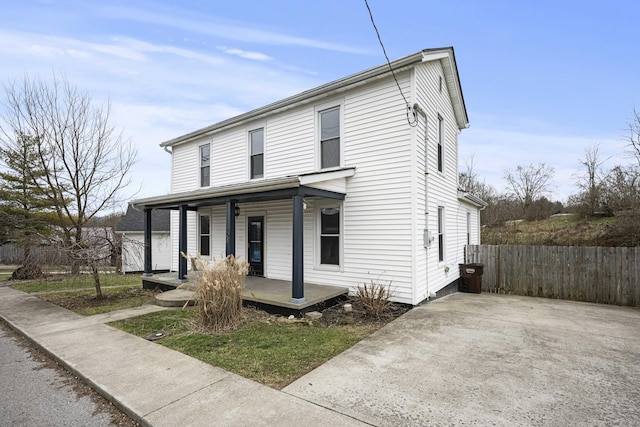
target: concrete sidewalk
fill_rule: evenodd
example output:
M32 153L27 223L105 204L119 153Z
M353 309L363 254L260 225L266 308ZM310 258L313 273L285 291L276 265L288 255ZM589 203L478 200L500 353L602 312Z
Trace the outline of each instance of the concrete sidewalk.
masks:
M367 424L350 417L265 386L153 343L108 326L103 323L162 308L150 306L102 315L84 317L19 291L3 286L0 290L0 315L10 326L30 339L60 363L90 384L99 392L142 425L163 426L208 426L213 425L236 426L270 426L329 425L354 426Z

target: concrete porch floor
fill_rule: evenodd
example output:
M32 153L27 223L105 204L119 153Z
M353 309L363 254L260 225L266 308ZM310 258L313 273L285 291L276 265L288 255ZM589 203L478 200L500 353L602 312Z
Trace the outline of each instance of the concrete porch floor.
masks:
M248 303L253 303L264 308L280 308L290 312L305 312L330 301L348 294L348 287L329 286L310 283L304 283L304 293L305 301L301 303L295 303L291 301L292 289L291 281L280 280L251 276L246 276L243 292L243 302ZM143 287L148 288L158 287L164 291L174 289L182 284L178 279L177 272L156 274L142 277Z

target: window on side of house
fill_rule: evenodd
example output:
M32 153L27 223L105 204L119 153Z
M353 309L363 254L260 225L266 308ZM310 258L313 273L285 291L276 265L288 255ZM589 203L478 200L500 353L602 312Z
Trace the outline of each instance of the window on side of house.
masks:
M466 226L467 230L467 244L470 245L471 243L471 212L467 212L467 222Z
M438 123L437 156L437 164L439 173L444 171L444 121L442 117L438 114Z
M339 167L341 162L340 155L341 151L340 130L340 107L335 107L330 109L319 112L320 122L320 157L321 169Z
M341 222L340 205L333 206L321 207L319 210L319 222L320 236L319 240L320 260L320 265L340 266L341 228Z
M444 245L445 241L444 209L444 207L439 206L438 209L437 223L438 237L438 258L439 262L443 262L445 257Z
M198 226L199 236L198 242L199 246L199 251L200 255L205 256L210 256L211 238L211 219L210 215L202 214L199 217L199 222Z
M249 131L250 155L250 178L255 179L264 178L264 128Z
M206 187L210 186L210 144L200 146L199 150L200 158L200 187Z

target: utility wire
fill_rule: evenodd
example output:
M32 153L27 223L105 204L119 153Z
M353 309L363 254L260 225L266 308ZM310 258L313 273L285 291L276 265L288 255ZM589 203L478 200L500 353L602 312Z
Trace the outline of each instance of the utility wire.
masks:
M410 126L417 126L417 117L414 113L414 119L412 122L409 117L409 112L412 108L404 94L395 74L394 70L391 64L384 45L381 38L379 31L375 23L373 15L370 7L367 0L364 0L366 7L368 11L371 22L376 33L379 43L381 47L394 80L403 99L407 108L407 120Z

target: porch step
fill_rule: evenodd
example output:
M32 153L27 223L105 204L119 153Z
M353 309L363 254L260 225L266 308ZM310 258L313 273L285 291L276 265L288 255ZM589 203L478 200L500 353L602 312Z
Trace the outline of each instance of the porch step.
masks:
M160 306L167 307L181 307L185 305L194 305L195 301L194 297L196 293L190 290L182 289L175 289L159 293L155 297L155 303Z

